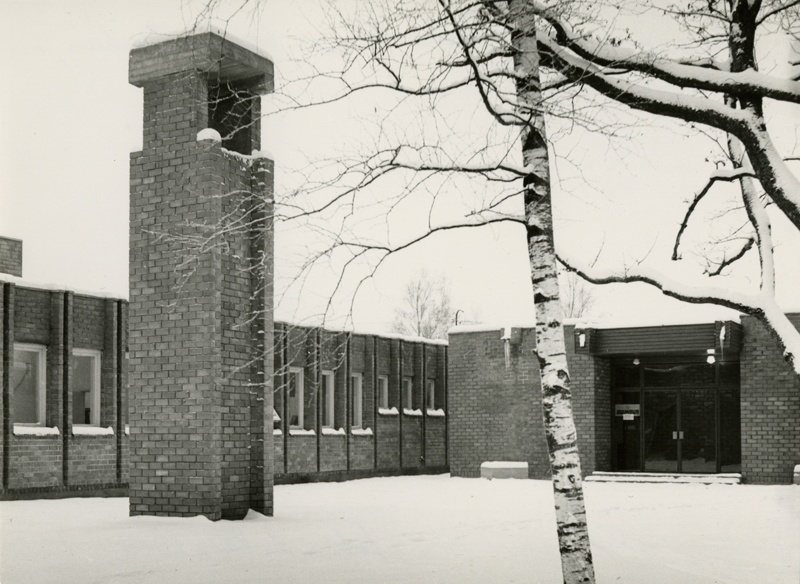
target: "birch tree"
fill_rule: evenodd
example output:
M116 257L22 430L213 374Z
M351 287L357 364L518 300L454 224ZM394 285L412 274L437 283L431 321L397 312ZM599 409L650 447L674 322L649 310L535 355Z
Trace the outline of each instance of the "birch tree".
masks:
M360 106L372 103L382 122L369 152L358 156L342 155L313 172L303 171L302 186L279 201L287 221L304 221L331 243L306 259L303 270L319 263L335 264L339 273L330 294L341 292L348 274L367 262L371 274L396 253L456 230L490 229L508 223L524 231L530 266L531 291L536 301L537 358L541 372L542 401L552 468L564 581L594 581L571 405L556 268L550 173L557 146L548 143L545 120L567 120L578 130L613 135L631 119L615 115L635 113L639 120L669 119L726 142L727 164L711 174L688 205L683 223L675 226L674 264L684 260L686 228L696 216L698 206L721 182L740 182L746 241L729 243L708 277L736 267L755 247L761 268L759 289L746 295L705 280L699 285L638 261L615 270L596 268L597 249L583 256L561 252L560 261L593 283L643 282L685 302L716 303L757 317L781 344L786 358L800 375L800 337L775 300L770 214L779 213L800 230L800 189L787 157L774 144L762 109L763 100L800 105L800 84L797 79L781 79L758 71L754 44L760 27L771 26L797 33L797 0L711 0L664 5L619 0L606 3L472 0L403 1L332 6L333 36L315 46L315 54L340 61L334 69L300 63L306 74L285 85L281 111L357 99ZM667 51L650 52L635 33L617 29L615 11L656 12L683 25L687 41ZM416 214L426 218L424 229L395 236L387 226L385 238L358 231L365 221L354 218L356 211L376 205L385 218L411 201ZM437 201L457 190L474 181L483 195L460 217L442 218ZM390 125L396 112L417 112L421 121L398 128ZM465 93L475 96L483 110L461 118ZM422 191L429 195L425 205L417 205ZM409 107L410 102L423 104L418 111Z

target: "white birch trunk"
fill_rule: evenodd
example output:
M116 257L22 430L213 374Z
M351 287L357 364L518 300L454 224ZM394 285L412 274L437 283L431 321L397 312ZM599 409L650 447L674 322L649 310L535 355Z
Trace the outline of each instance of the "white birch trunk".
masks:
M540 106L542 98L539 76L539 60L533 11L525 0L511 2L511 12L516 21L512 44L516 50L515 67L521 79L517 84L521 115L530 121L521 134L523 161L529 173L524 180L524 196L528 249L536 312L536 349L540 370L544 425L551 467L559 544L564 582L568 584L595 582L583 494L581 469L571 402L563 323L554 246L548 154L543 113Z

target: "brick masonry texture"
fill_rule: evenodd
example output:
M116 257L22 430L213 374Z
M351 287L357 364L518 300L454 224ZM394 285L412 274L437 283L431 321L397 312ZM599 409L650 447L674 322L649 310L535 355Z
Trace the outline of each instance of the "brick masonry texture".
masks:
M506 370L502 335L502 330L451 335L448 359L448 383L450 423L449 442L450 469L453 476L480 477L480 464L486 461L516 461L529 463L529 477L543 478L549 475L549 465L544 440L541 409L538 399L539 389L539 376L537 364L532 352L534 344L532 330L523 330L521 344L511 348L511 367Z
M97 484L108 485L116 482L116 445L114 436L78 436L71 439L69 446L69 485L88 485Z
M17 489L51 487L62 485L62 444L59 436L34 437L27 436L23 437L13 436L11 441L10 458L13 462L9 470L8 489Z
M480 477L480 464L487 461L516 461L528 463L530 478L549 478L550 470L542 418L539 372L534 353L535 341L533 329L522 329L520 344L512 344L510 350L510 367L506 370L502 330L451 335L448 356L448 388L450 417L449 436L450 469L453 476ZM610 369L608 360L574 353L573 327L565 327L565 334L573 400L572 404L584 476L595 470L608 470L610 442Z
M768 484L792 484L793 466L800 463L800 382L782 357L775 341L753 317L743 317L744 342L740 358L741 378L742 475L745 482ZM800 328L800 314L793 314L789 316L795 327Z
M19 277L22 277L22 251L23 243L21 240L10 238L0 236L0 273L3 273Z
M370 335L342 333L276 322L274 340L275 402L280 421L277 427L282 431L275 436L276 475L283 482L334 477L338 480L387 473L401 473L405 468L415 472L426 467L441 469L446 466L446 418L405 416L402 449L400 437L400 415L378 414L378 375L386 375L389 380L390 407L399 407L401 354L404 362L402 368L417 380L417 400L421 405L423 368L428 379L435 380L444 407L446 346L410 342ZM304 384L304 428L315 431L314 435L292 434L287 427L287 375L290 368L302 368ZM345 435L325 434L322 430L322 410L318 403L321 374L324 370L334 373L334 427L346 430ZM362 428L372 430L372 436L349 432L353 425L352 412L354 393L351 379L353 374L360 374L362 381ZM432 463L423 458L427 448L433 452ZM423 442L423 432L428 423L433 429ZM422 365L423 351L427 361Z
M2 435L3 455L2 492L10 494L51 490L66 492L101 486L105 488L123 487L125 478L121 471L127 468L126 452L116 444L124 433L124 423L117 419L118 401L124 398L126 384L125 371L117 357L125 354L118 337L117 315L125 305L125 301L77 295L68 292L31 289L7 283L2 285L3 292L0 325L2 344L2 399L0 403L3 413ZM45 426L59 428L57 436L14 436L9 404L10 378L8 374L15 341L42 345L46 348L45 381ZM73 437L70 393L72 349L76 338L80 348L92 348L101 351L101 377L100 382L101 426L113 428L111 436Z
M219 102L210 98L215 84L239 83L236 88L253 105L241 150L247 154L260 146L257 96L271 84L271 63L213 35L206 34L134 50L130 57L129 81L144 88L144 150L131 156L130 311L129 315L131 456L130 483L131 514L182 515L202 514L212 519L244 517L249 507L271 516L274 452L271 422L273 406L272 361L265 359L265 347L272 347L272 162L264 160L249 162L212 141L196 142L196 133L212 124ZM203 249L186 245L187 238L205 238L210 244Z

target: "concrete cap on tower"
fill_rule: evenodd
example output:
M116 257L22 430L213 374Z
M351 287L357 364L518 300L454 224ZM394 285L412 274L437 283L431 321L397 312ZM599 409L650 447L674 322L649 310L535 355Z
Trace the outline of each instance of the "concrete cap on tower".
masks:
M200 34L182 37L133 49L129 56L129 82L138 87L143 87L152 81L168 75L195 70L200 71L216 82L231 82L246 83L250 91L259 94L272 92L274 85L274 72L273 63L268 59L216 33L207 32Z

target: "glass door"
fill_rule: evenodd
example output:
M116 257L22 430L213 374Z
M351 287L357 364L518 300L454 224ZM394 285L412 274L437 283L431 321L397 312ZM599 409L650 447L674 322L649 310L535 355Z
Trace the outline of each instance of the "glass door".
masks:
M717 471L716 422L715 392L711 390L680 390L680 425L678 434L680 455L680 472L687 473L713 473Z
M678 392L674 390L643 391L643 418L644 472L679 472L679 437L678 414Z

